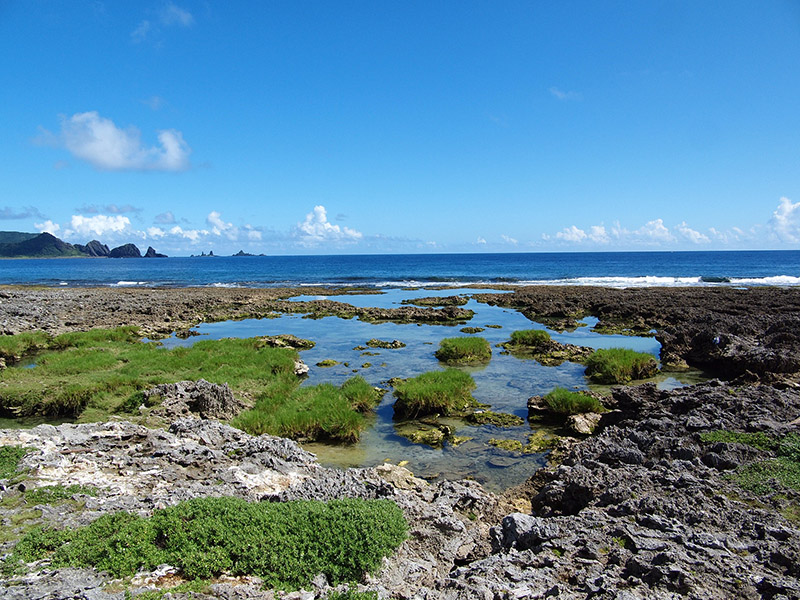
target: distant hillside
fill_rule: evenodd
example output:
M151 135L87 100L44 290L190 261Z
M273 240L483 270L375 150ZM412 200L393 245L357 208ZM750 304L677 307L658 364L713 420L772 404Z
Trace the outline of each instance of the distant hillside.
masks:
M0 232L0 258L45 258L68 257L108 257L139 258L143 256L135 244L127 244L111 250L104 244L94 239L86 245L72 244L63 241L49 233L36 234L19 232ZM159 258L167 256L158 253L150 246L145 258Z
M71 244L67 243L48 233L42 233L15 243L4 243L0 244L0 256L5 257L63 257L86 256ZM23 236L29 234L18 234Z
M16 244L36 237L40 234L9 231L0 231L0 244Z

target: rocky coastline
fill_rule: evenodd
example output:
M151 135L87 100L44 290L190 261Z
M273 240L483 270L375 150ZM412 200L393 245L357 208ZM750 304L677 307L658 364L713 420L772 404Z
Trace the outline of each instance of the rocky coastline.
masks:
M22 445L32 449L21 462L29 477L22 483L3 482L0 500L7 508L28 487L77 484L97 489L97 496L77 494L69 504L36 506L43 520L68 526L83 525L107 511L126 510L146 515L157 508L195 497L231 495L254 500L330 499L343 497L390 498L402 509L409 524L409 540L358 588L377 592L380 598L452 599L559 598L579 599L688 598L800 598L800 492L771 478L758 491L742 485L736 477L742 467L772 464L793 447L800 417L800 328L800 292L792 289L737 290L728 288L617 290L597 288L523 288L508 294L479 294L477 299L521 310L531 318L567 327L588 315L599 318L598 327L639 332L654 330L663 347L662 361L711 368L721 379L671 391L659 391L652 385L616 387L595 435L555 450L551 467L534 472L527 483L500 495L490 494L473 481L426 483L398 464L344 471L324 468L292 441L266 436L254 437L213 420L185 417L173 421L168 430L153 430L122 421L0 431L0 445ZM9 333L41 328L53 333L96 326L138 325L152 335L188 328L199 322L262 315L281 310L294 290L28 289L7 287L0 290L0 328ZM124 591L102 572L51 568L44 562L27 574L0 582L3 598L125 598L176 579L171 571L140 574ZM287 594L262 589L257 579L214 580L205 593L174 593L176 598L326 598L332 589L319 577L311 589ZM421 318L433 322L454 315L436 308L406 307L420 314L357 312L358 318ZM719 441L711 435L718 431L759 435L782 444L760 449L735 438ZM24 507L0 510L4 529L20 526ZM334 313L349 310L345 302L307 303L303 308ZM0 553L9 552L10 542L1 543Z

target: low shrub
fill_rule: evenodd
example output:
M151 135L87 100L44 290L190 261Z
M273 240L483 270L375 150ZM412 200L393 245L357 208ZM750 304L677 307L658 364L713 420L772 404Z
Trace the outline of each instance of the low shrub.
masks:
M556 388L544 396L544 400L551 411L558 414L566 415L570 415L590 412L601 413L607 411L599 400L585 393L572 391L562 388Z
M394 406L394 418L415 418L422 415L433 414L449 415L463 413L478 405L470 393L476 386L472 377L468 374L455 369L449 369L442 371L431 371L410 379L394 382L394 393L397 399Z
M357 581L380 566L382 558L390 554L405 540L407 526L400 509L390 501L349 499L329 501L298 501L282 503L250 503L242 499L229 497L213 498L196 498L155 512L151 518L144 518L123 512L107 514L81 529L56 531L40 528L29 533L18 543L7 562L31 561L50 556L52 567L93 567L119 577L131 576L139 569L151 570L164 562L177 566L188 580L205 579L225 573L232 575L254 575L262 578L267 586L279 589L296 589L307 584L319 573L323 573L332 585Z
M586 375L596 382L608 384L624 383L636 379L643 379L655 375L658 371L658 363L652 355L628 349L618 348L599 349L592 353L586 360Z
M486 339L478 337L456 337L442 339L438 349L435 353L436 358L441 361L450 364L466 364L478 362L485 362L491 360L492 354L490 344Z

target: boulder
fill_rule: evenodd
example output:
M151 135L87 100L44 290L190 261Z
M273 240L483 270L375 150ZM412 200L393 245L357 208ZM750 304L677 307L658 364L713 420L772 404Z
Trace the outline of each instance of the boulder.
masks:
M215 419L228 420L234 417L245 408L245 404L236 398L227 384L215 384L202 379L195 381L183 381L175 383L159 385L143 392L146 402L153 403L160 397L161 401L160 406L153 411L157 415L172 418L184 416L194 413L205 419Z

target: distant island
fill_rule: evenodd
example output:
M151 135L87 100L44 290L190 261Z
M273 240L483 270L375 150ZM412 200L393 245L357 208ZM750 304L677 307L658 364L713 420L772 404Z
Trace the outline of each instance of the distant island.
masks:
M92 240L85 245L68 243L46 232L40 234L8 231L0 231L0 258L60 258L64 257L109 258L167 258L165 254L158 253L150 245L144 255L135 244L129 243L112 249L97 240Z

